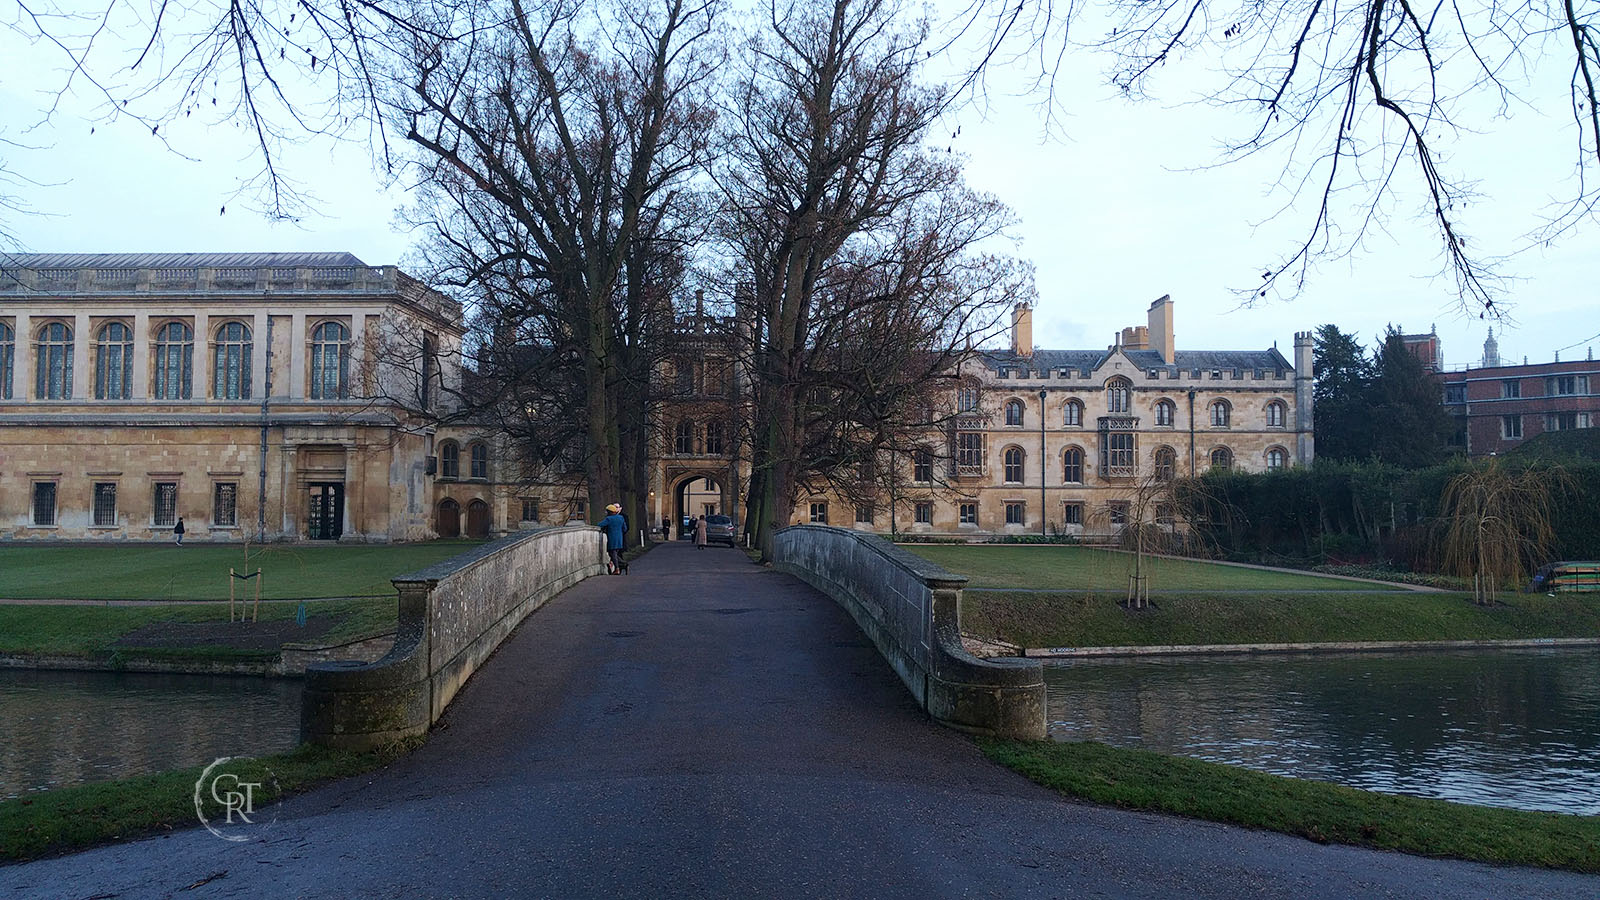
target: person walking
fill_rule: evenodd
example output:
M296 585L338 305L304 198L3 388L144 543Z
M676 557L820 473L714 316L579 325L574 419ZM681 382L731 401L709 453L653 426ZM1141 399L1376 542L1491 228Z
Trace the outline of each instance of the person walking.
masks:
M670 540L671 521L670 517L664 516L661 523L662 538L664 542Z
M701 514L696 521L694 531L694 545L699 549L704 549L707 544L707 521L705 515Z
M179 516L173 529L176 545L181 546L183 542L183 538L186 530L183 519Z
M622 558L626 521L622 515L620 504L613 503L606 507L608 514L598 524L605 534L609 574L626 574L626 566Z

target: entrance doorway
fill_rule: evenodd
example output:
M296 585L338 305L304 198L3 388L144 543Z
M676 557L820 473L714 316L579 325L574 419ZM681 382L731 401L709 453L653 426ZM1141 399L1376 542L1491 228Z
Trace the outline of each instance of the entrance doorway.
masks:
M682 480L675 489L674 496L675 521L678 539L692 538L694 527L692 523L700 515L716 515L722 513L722 490L719 482L709 477L698 476Z
M488 536L490 527L488 506L482 499L474 499L467 505L466 530L467 536L473 538L484 538Z
M310 483L308 494L307 534L311 540L338 540L342 534L342 524L344 500L344 483Z
M460 508L458 503L452 499L446 498L439 503L437 513L436 530L440 538L452 538L460 536Z

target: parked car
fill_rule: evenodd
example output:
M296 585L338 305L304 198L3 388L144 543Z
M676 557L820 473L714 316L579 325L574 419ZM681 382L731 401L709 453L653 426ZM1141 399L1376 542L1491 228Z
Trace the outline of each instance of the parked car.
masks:
M724 543L731 548L736 546L735 526L731 517L723 515L710 515L706 517L707 527L707 543Z

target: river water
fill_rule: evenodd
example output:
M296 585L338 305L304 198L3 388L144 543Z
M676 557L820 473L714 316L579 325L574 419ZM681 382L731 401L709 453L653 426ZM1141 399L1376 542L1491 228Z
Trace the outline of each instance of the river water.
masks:
M1084 660L1045 665L1051 734L1056 740L1094 741L1204 759L1282 775L1340 783L1363 789L1485 805L1591 815L1600 814L1600 651L1589 650L1514 651Z
M256 756L290 749L297 745L302 682L295 680L243 677L124 673L0 670L0 800L50 788L203 765L223 756Z

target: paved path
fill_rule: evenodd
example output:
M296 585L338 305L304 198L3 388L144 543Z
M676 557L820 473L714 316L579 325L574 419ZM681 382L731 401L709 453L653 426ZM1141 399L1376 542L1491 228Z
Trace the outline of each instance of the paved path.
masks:
M1297 838L1068 802L985 760L965 737L929 722L853 624L833 603L794 579L752 567L738 552L668 544L633 563L631 576L590 578L533 615L461 693L426 746L383 772L351 779L287 801L267 838L235 846L198 830L0 870L0 897L534 897L925 898L956 897L1594 898L1600 879L1319 845Z

